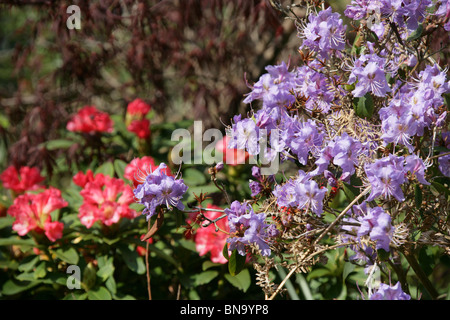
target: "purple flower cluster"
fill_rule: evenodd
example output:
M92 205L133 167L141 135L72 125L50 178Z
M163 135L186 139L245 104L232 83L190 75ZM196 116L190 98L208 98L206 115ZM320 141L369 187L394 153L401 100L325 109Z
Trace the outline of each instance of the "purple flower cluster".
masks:
M329 82L326 75L318 71L324 68L314 60L307 66L298 67L298 75L299 83L294 92L308 98L305 104L305 108L309 111L318 111L324 114L328 113L335 100L335 94L330 88Z
M428 14L427 9L433 4L431 0L352 0L343 13L348 17L354 20L361 20L365 19L372 22L369 26L371 30L375 32L380 39L384 33L384 27L387 22L395 23L400 32L401 36L405 38L413 31L417 29L419 24L423 21Z
M312 51L316 52L319 58L326 59L334 52L342 50L345 48L345 35L346 27L340 17L340 13L333 13L331 6L325 10L320 11L317 15L313 14L309 15L307 24L299 30L299 35L303 40L303 42L299 49L307 48Z
M229 249L231 251L236 250L240 255L245 256L246 254L246 246L254 244L260 249L263 256L268 256L271 254L271 250L269 246L270 239L278 234L276 227L265 223L266 215L263 213L255 213L251 205L245 202L241 204L238 200L231 203L230 208L224 209L227 216L231 236L226 241L230 244Z
M368 46L371 52L367 54L363 54L355 61L350 74L348 82L350 84L355 83L355 87L352 93L355 97L362 97L369 92L378 97L385 97L388 92L392 92L386 79L386 71L393 72L396 70L388 70L386 59L372 52L371 46Z
M438 0L437 2L438 8L435 13L436 16L440 18L443 18L445 22L446 21L444 25L444 29L447 31L450 31L450 19L448 19L450 16L450 1L446 0Z
M176 179L172 176L168 176L163 169L167 168L166 164L162 163L153 172L147 173L146 177L142 184L139 184L133 191L138 203L143 204L145 207L142 213L146 215L147 220L151 218L156 212L156 209L163 204L167 209L172 210L173 206L183 211L184 206L181 200L188 188L184 183L182 179Z
M288 65L283 61L280 65L270 65L265 68L268 73L263 74L255 84L251 87L251 91L242 102L246 103L250 103L255 100L261 100L263 109L268 109L269 112L272 108L283 107L291 104L295 101L295 97L291 92L292 89L296 87L298 81L296 72L292 72L288 70Z
M251 191L251 196L254 197L261 193L264 189L264 185L267 183L272 183L276 180L275 179L273 175L267 176L263 176L261 173L261 168L257 166L253 166L252 169L252 176L257 180L252 180L249 182L249 186Z
M228 144L228 148L234 148L246 150L251 155L255 156L257 155L265 157L264 161L272 161L277 152L285 155L290 152L297 158L300 163L306 164L310 155L316 153L318 149L322 147L324 134L322 125L311 119L303 120L296 115L290 116L286 111L276 112L274 108L269 112L263 109L254 114L254 117L242 119L241 115L235 116L232 124L228 132L231 138Z
M308 119L306 121L302 121L296 116L292 117L286 117L286 121L282 133L282 138L288 148L296 155L299 162L304 165L307 163L309 154L322 145L324 133L322 132L321 128L314 120Z
M314 176L322 174L329 166L331 162L342 169L344 175L352 175L355 171L355 166L359 165L358 157L366 151L362 143L358 140L350 136L345 131L341 135L337 136L331 141L325 144L325 145L317 154L317 159L315 162L316 166L317 166L315 170L310 173Z
M392 286L382 283L380 285L376 292L372 294L369 298L371 300L409 300L411 299L410 295L407 294L402 290L400 282L398 282L393 286Z
M343 219L344 223L343 230L353 232L355 236L344 233L342 234L341 238L343 242L357 242L357 245L351 245L350 248L356 253L349 259L366 265L366 267L370 267L376 259L377 252L372 247L360 239L367 235L371 241L375 242L375 249L377 250L382 249L389 253L390 249L390 245L395 229L396 228L392 225L391 216L380 207L370 208L365 201L361 204L352 206L353 215Z
M440 71L437 65L432 66L427 66L424 70L420 72L416 83L408 83L400 88L387 106L380 109L379 114L382 121L382 138L386 144L391 142L395 145L403 145L407 147L411 153L414 149L411 142L412 137L416 136L423 136L425 127L430 129L434 126L441 126L444 122L447 112L439 113L438 109L444 102L443 94L450 93L450 83L447 79L444 71Z
M246 150L251 155L255 155L259 154L260 150L259 137L259 129L256 124L254 120L249 118L241 119L241 115L239 115L234 117L234 123L230 132L231 138L228 143L228 149L239 149Z
M312 180L309 175L302 170L299 170L297 178L290 179L282 185L277 185L273 193L277 198L277 204L282 207L291 207L307 211L311 211L320 217L323 211L323 201L324 197L327 192L327 188L320 188L316 181Z
M377 207L373 208L368 208L366 215L360 216L357 220L361 221L361 225L358 229L357 234L358 238L359 238L365 235L369 235L370 239L376 242L376 249L383 249L388 252L390 251L389 247L393 234L394 227L391 224L391 216L384 211L381 207Z
M445 155L438 158L438 165L439 169L444 176L449 177L450 177L450 153L449 155Z
M425 180L424 176L426 167L422 159L415 155L410 155L406 157L400 156L395 156L391 154L388 156L377 160L373 163L365 165L364 168L371 186L371 193L366 201L371 201L378 197L390 198L391 196L395 197L398 201L404 201L405 197L401 188L401 185L406 182L408 172L413 176L415 176L420 183L428 185L431 184Z

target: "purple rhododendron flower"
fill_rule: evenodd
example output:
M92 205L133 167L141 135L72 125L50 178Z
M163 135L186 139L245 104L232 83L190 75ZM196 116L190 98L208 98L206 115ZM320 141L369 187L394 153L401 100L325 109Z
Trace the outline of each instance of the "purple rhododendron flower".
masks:
M396 24L400 30L400 35L402 38L406 38L410 32L417 29L419 24L423 21L427 14L427 8L432 5L432 0L352 0L350 5L348 5L344 12L346 16L355 20L359 20L366 19L370 21L379 19L380 17ZM378 25L384 23L381 21Z
M235 117L235 123L233 123L230 132L231 139L230 139L227 147L230 149L238 149L245 150L251 155L257 155L260 149L258 141L259 137L259 129L256 125L255 120L247 118L242 120L240 118Z
M385 284L381 283L379 287L376 292L372 294L369 298L371 300L409 300L411 299L410 295L407 294L402 290L400 282L397 282L396 285L392 286Z
M328 141L324 143L325 145L321 150L315 153L317 159L315 163L317 167L309 174L312 176L320 175L326 170L331 162L342 169L342 174L346 177L353 174L355 171L355 166L359 165L358 157L362 154L366 152L366 147L364 147L360 141L352 137L345 132L338 136L336 136L333 141Z
M395 156L391 154L387 157L377 159L374 163L365 165L364 168L371 186L371 193L366 201L371 201L380 196L387 198L394 196L399 201L403 201L405 198L401 186L406 180L406 174L404 170L404 158Z
M382 121L382 138L385 143L392 143L406 146L411 153L414 150L411 141L414 136L423 136L425 128L439 127L443 124L447 114L446 112L438 113L438 109L444 102L443 94L450 92L450 84L447 80L445 72L441 72L435 64L434 66L427 66L419 75L415 82L407 83L397 90L395 95L388 105L380 109L379 114Z
M320 11L317 15L313 14L308 16L308 22L299 32L299 36L304 39L299 49L307 48L318 53L319 57L324 59L328 58L332 51L337 51L345 49L345 33L346 27L341 19L339 13L333 13L331 6L325 10Z
M297 85L297 76L296 72L291 72L288 70L288 66L284 61L280 64L274 66L270 65L265 68L268 73L263 74L255 84L251 87L252 91L247 95L243 102L246 103L250 103L255 100L262 100L263 108L271 109L278 107L283 107L292 103L295 102L295 97L291 92Z
M424 176L426 167L422 159L416 155L413 154L406 157L405 160L406 164L405 165L405 170L410 172L412 176L415 176L419 182L426 185L430 185L431 184L427 181L426 181Z
M300 163L305 165L308 161L309 153L314 151L314 150L322 145L323 138L324 134L321 129L316 123L316 122L310 119L306 121L300 121L296 116L292 118L291 117L288 125L287 130L284 132L286 136L291 138L285 138L286 144L297 157Z
M158 206L165 205L167 209L171 210L174 206L180 210L184 210L184 206L181 200L188 188L184 183L182 179L176 179L172 176L168 176L163 169L167 168L167 164L161 163L157 169L152 172L147 174L145 179L142 184L139 184L133 191L138 203L143 204L145 207L142 213L146 215L147 220L155 214Z
M366 215L362 215L356 219L361 222L361 226L357 229L357 236L360 237L365 235L369 235L370 239L376 242L376 249L383 249L386 251L390 251L389 247L393 234L394 227L391 224L391 219L390 215L385 212L381 207L377 207L373 208L369 208Z
M363 147L361 143L344 132L341 136L336 137L333 150L334 156L333 163L338 166L342 168L343 172L346 173L352 174L355 172L355 168L358 164L358 156L362 153Z
M241 204L239 201L235 201L224 211L227 215L231 236L226 241L230 244L229 249L230 251L237 250L239 254L244 256L246 253L245 247L251 244L256 244L261 251L262 256L269 256L271 252L269 245L270 237L277 234L273 227L269 228L269 225L265 223L266 215L263 213L256 214L251 206L251 205L245 202Z
M250 180L249 185L251 192L251 196L254 197L260 193L264 189L259 181L251 181Z
M318 184L313 180L309 180L302 183L297 183L295 188L297 195L297 199L298 207L306 210L310 210L318 216L320 217L323 210L323 201L324 197L327 192L327 188L319 188Z
M284 207L294 207L315 213L316 215L320 217L323 211L323 201L324 197L327 192L327 188L320 188L315 180L310 180L310 176L300 169L298 176L294 179L288 180L285 184L276 186L273 193L277 198L278 205Z
M450 155L446 155L438 158L438 165L439 169L444 176L450 177Z
M379 57L375 54L361 56L355 63L350 75L349 81L350 85L356 81L355 88L351 93L356 97L363 97L366 93L370 92L379 97L383 97L386 96L387 92L392 92L386 79L385 60ZM363 62L367 62L365 66L363 66Z
M411 115L406 113L399 117L395 116L391 116L386 119L382 124L382 128L383 134L381 138L383 139L385 143L393 143L394 146L399 144L407 147L410 152L414 151L414 147L411 142L413 136L416 134L417 130L418 123L415 118Z
M308 111L318 111L322 113L328 113L335 99L334 93L329 88L329 81L326 75L316 70L320 70L324 68L318 63L312 62L307 66L298 67L298 73L299 83L295 91L307 98L305 106Z

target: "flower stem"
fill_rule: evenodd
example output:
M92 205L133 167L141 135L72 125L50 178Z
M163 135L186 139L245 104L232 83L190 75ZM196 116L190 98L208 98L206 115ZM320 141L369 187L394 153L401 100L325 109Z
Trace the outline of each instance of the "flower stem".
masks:
M146 244L145 261L146 265L146 269L147 285L149 300L152 300L151 289L150 279L149 266L149 242L147 239ZM148 224L148 228L150 231L150 220L149 218Z
M409 247L404 249L403 254L408 262L423 285L434 301L438 298L438 293L419 264L414 255L412 248Z

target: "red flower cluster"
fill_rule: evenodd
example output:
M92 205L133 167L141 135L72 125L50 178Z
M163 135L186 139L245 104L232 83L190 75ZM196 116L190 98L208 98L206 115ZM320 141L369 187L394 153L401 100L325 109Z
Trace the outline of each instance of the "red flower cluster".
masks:
M229 232L228 220L226 217L217 221L216 223L219 228L225 232L217 231L214 224L205 227L201 226L197 229L194 235L194 240L196 245L196 249L201 257L209 252L211 253L211 261L215 263L220 263L222 264L227 263L227 259L223 255L223 251L228 235L226 232ZM212 220L220 217L224 213L219 211L204 211L203 215ZM221 208L217 206L208 204L206 208L213 209L217 209L221 210ZM195 213L189 217L191 221L196 221L198 213ZM205 225L206 221L200 223Z
M21 194L29 190L34 190L38 189L43 186L39 185L45 178L41 176L39 169L35 168L36 167L31 168L26 166L20 168L19 171L11 164L0 176L0 180L2 181L4 188L11 189L17 194Z
M134 133L141 139L147 139L150 135L150 120L145 118L145 117L151 109L151 106L138 98L128 104L127 109L127 130Z
M77 114L75 114L67 124L66 128L70 131L79 132L89 133L100 132L106 132L111 133L113 130L113 122L108 113L97 110L95 106L85 106L79 110Z
M51 187L38 194L24 194L17 197L14 201L13 205L8 209L8 213L15 218L12 229L17 231L19 235L23 236L32 231L39 233L44 232L47 238L53 242L61 238L64 226L63 223L56 221L52 221L51 212L64 207L69 204L62 198L60 190Z
M101 173L94 175L92 171L88 170L86 174L79 172L73 178L74 183L83 188L80 193L84 199L84 201L79 210L79 217L82 224L90 229L97 220L103 224L109 226L118 222L122 218L134 219L139 214L134 210L130 209L129 205L134 202L133 193L131 186L125 184L123 180L110 177Z
M145 156L141 158L136 158L131 161L125 168L124 173L124 177L129 180L133 182L133 186L135 187L140 184L139 180L155 170L158 166L155 162L153 158L149 156ZM169 168L164 168L166 169L161 169L161 173L162 172L169 176L173 176Z

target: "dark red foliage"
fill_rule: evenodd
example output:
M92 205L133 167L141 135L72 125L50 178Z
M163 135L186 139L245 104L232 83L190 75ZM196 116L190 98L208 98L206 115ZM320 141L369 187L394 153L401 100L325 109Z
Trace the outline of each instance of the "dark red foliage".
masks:
M244 73L251 84L264 72L265 66L295 57L298 44L292 22L284 24L284 18L264 0L210 0L206 1L182 0L146 1L142 0L60 1L5 1L2 10L36 10L38 18L33 18L16 32L27 35L27 41L18 41L11 60L15 67L16 91L8 93L0 103L12 125L11 133L14 138L9 142L10 161L18 166L23 165L46 167L51 175L52 153L39 145L43 142L58 138L58 131L64 128L71 115L85 105L92 105L92 98L101 99L110 113L125 114L127 104L137 97L145 99L157 113L159 121L187 118L203 121L204 128L213 127L222 128L222 122L227 123L232 116L243 111L242 96L249 91L244 78ZM79 5L81 13L81 29L68 30L66 21L70 14L66 13L67 7L74 4ZM124 70L132 76L125 80L119 79L116 70ZM49 70L44 68L50 58L61 62ZM68 162L73 160L74 146L67 152ZM183 101L181 108L178 101Z

